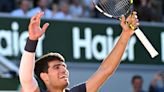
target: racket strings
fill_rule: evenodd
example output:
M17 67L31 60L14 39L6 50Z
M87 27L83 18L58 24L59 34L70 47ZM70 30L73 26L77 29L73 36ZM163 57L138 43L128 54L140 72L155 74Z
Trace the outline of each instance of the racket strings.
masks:
M130 7L131 5L129 0L95 0L97 6L99 6L103 11L104 12L111 15L117 17L121 17L119 16L124 15L128 14L129 10L130 12Z
M115 9L112 5L116 4L114 3L116 2L112 2L110 3L112 4L108 3L108 6L110 6L109 11L110 9L111 14L119 15L118 12L115 12ZM108 13L109 13L109 12L108 11Z
M109 8L106 8L107 13L112 13L113 15L114 11L113 12L114 8L108 3L104 3L106 6L107 7ZM113 2L110 3L113 4ZM103 1L104 0L102 0L102 1Z
M105 4L103 0L99 2L99 5L103 8L104 12L108 12L108 9L110 9L108 5L106 5L106 2Z
M101 1L100 1L98 5L102 8L104 12L110 12L108 10L110 9L108 5L107 6L104 0L103 0Z
M101 7L103 7L104 12L108 13L109 14L115 14L114 9L115 8L111 6L114 5L114 2L108 2L108 0L100 0L99 3Z
M128 0L122 0L116 4L115 7L115 11L118 11L125 7L126 9L126 6L130 3L126 1Z
M128 14L128 12L132 9L130 7L131 5L129 0L123 0L124 2L124 4L122 8L123 9L124 9L124 11L122 10L122 12L126 13L124 15Z

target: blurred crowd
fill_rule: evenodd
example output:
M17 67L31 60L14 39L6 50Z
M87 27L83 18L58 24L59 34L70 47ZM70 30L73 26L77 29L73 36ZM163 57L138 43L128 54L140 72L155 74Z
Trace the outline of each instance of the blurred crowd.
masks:
M106 17L100 14L94 7L92 3L92 0L1 0L0 7L0 12L7 13L11 14L13 16L17 16L30 17L40 11L44 11L45 13L45 17L48 18L64 19L81 18L81 17L88 18L106 18ZM147 21L163 21L163 5L164 1L162 0L134 0L134 9L138 12L139 18L140 20Z
M134 8L138 13L139 19L145 21L163 21L163 13L164 15L163 7L164 1L162 0L134 0Z
M132 90L133 88L132 92L160 92L164 92L164 71L161 71L157 72L154 76L154 77L150 83L149 88L145 91L145 89L144 91L142 87L144 83L144 80L141 75L134 75L131 80L132 86Z
M91 3L91 0L1 0L0 7L0 12L10 13L13 16L25 16L30 17L34 15L35 14L40 11L44 11L45 13L45 17L48 18L66 19L69 19L83 17L87 18L90 17L96 17L94 16L96 15L92 14L92 10L94 13L94 8Z

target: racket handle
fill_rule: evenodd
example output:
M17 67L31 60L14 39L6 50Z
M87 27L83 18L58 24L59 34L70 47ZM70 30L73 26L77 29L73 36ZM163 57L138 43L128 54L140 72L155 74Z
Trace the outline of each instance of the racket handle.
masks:
M135 30L136 37L137 36L141 42L147 50L151 56L153 58L158 55L158 53L152 45L148 40L141 30L138 28Z

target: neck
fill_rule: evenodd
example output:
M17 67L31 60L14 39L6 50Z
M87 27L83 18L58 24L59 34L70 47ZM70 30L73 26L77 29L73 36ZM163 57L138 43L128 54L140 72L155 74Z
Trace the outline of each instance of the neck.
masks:
M66 92L65 89L66 88L54 87L48 87L48 92Z
M141 92L141 90L136 90L133 92Z
M61 91L63 90L56 90L52 91L48 90L47 92L66 92L65 90Z

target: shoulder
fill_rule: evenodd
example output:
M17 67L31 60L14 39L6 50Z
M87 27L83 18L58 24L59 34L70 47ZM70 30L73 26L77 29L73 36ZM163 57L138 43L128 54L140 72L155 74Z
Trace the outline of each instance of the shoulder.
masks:
M17 9L13 11L12 10L11 15L18 15L16 16L23 14L23 11L21 9Z
M28 12L28 16L30 17L41 11L42 10L38 7L36 7L34 8L29 11Z
M51 18L52 16L52 11L51 10L47 8L45 11L45 15L47 16L44 17L48 18Z
M69 92L86 92L86 83L80 83L82 84L75 85L75 86L71 88Z
M64 17L64 13L60 12L58 12L52 17L58 19L62 19Z
M20 9L16 9L16 10L11 11L13 12L19 12L23 10Z
M45 11L45 12L49 13L53 12L51 10L47 8Z

